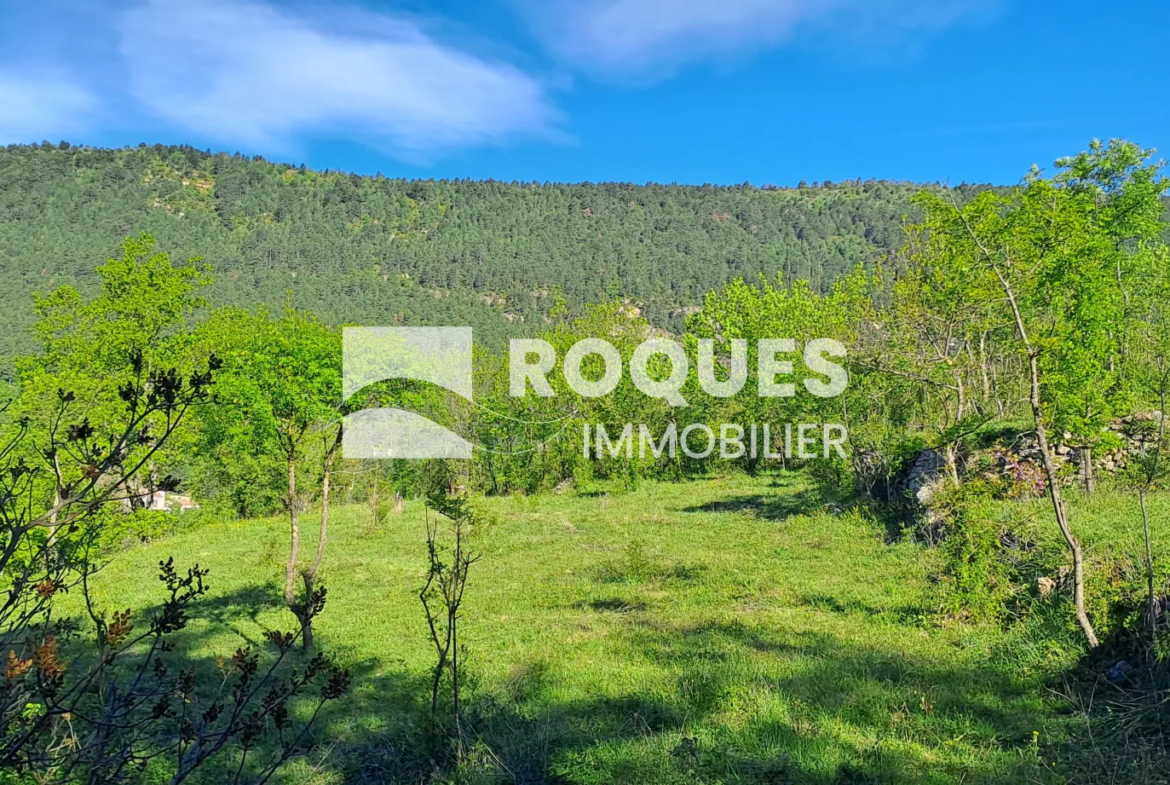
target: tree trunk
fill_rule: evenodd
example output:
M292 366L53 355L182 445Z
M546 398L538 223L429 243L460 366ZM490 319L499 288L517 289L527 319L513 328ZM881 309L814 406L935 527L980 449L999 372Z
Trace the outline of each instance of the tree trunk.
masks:
M1167 404L1167 398L1170 391L1170 368L1159 379L1158 394L1160 408L1159 415L1159 424L1152 462L1148 468L1145 484L1139 489L1139 496L1143 525L1146 554L1147 598L1146 620L1149 639L1152 646L1157 634L1158 613L1157 600L1155 592L1155 577L1153 551L1147 502L1147 493L1159 477L1162 455L1166 444L1167 428L1167 419L1170 415Z
M1076 617L1090 648L1095 648L1100 644L1085 610L1084 601L1084 570L1082 546L1071 531L1059 487L1057 473L1050 449L1039 403L1039 391L1037 363L1033 354L1031 361L1033 384L1033 413L1050 499L1060 531L1072 555L1073 561L1073 578L1074 602Z
M58 510L64 499L62 474L58 452L54 450L52 454L52 465L54 477L54 496L53 505L49 520L48 537L48 548L53 548L56 544L59 525L58 516Z
M458 609L456 605L449 609L448 618L451 640L451 665L450 670L452 682L452 706L456 748L456 759L461 762L464 758L464 750L463 731L461 721L460 692L459 649L457 628L458 618ZM457 551L456 559L460 558Z
M377 469L375 468L373 476L373 483L369 500L373 524L376 528L379 522L378 505L378 482Z
M327 448L323 468L320 527L316 551L313 562L302 574L304 588L303 609L302 613L303 645L305 651L312 651L314 644L312 625L312 609L314 602L315 585L326 547L329 521L332 469L342 438L342 429L339 424L336 438L332 445Z
M287 501L290 521L290 548L286 568L284 596L287 605L297 618L307 639L311 636L305 625L302 612L296 597L296 580L300 541L299 520L299 500L297 494L296 471L296 459L295 452L290 451L288 455L288 497Z
M983 402L984 406L988 406L992 400L992 387L991 380L988 369L988 361L986 349L987 332L980 333L979 348L979 365L981 377Z
M1095 477L1093 465L1093 456L1091 447L1087 446L1082 448L1081 453L1081 465L1082 483L1084 491L1090 494L1095 492Z
M310 566L301 573L304 586L304 603L307 609L312 604L316 580L323 557L327 539L331 483L331 471L327 462L322 483L321 512L319 535L315 557ZM312 618L307 614L302 624L304 632L303 645L305 651L312 652L314 645L312 626Z
M944 449L944 455L947 471L955 487L957 487L960 483L957 464L957 451L955 443L951 442L946 445Z
M459 658L458 624L460 607L468 571L470 565L463 553L462 522L457 520L456 524L453 566L457 580L452 587L453 594L448 604L448 621L450 634L451 656L450 670L452 682L453 716L455 735L457 760L462 762L465 756L460 699L461 676Z
M311 653L314 649L315 644L312 623L312 617L303 610L299 616L302 629L302 641L303 651ZM303 575L306 603L313 594L313 580L308 574Z
M51 550L56 544L59 525L58 520L58 509L61 505L63 500L62 491L59 481L55 488L53 504L52 510L49 517L48 538L47 544Z

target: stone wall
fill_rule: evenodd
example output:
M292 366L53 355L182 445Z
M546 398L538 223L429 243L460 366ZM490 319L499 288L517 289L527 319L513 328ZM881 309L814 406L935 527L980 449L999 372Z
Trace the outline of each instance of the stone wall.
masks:
M991 447L973 454L958 456L961 474L985 472L988 476L1007 477L1014 481L1015 493L1021 496L1041 496L1046 486L1038 441L1033 433L1023 433L1011 438L1003 438ZM945 483L947 472L946 459L940 451L928 449L919 452L899 471L891 486L888 501L898 505L914 522L930 531L940 522L932 509L932 498ZM1156 412L1119 419L1107 429L1116 436L1117 445L1109 449L1098 449L1094 455L1094 472L1098 475L1111 475L1126 469L1135 455L1147 452L1155 446L1162 414ZM1080 481L1083 450L1070 445L1072 434L1062 434L1060 441L1053 445L1053 458L1063 482L1074 484Z
M1160 422L1162 415L1159 411L1148 414L1129 416L1115 421L1107 430L1117 438L1118 445L1111 449L1097 449L1093 455L1093 467L1096 472L1115 473L1128 467L1133 456L1146 453L1155 446ZM1072 465L1079 473L1084 451L1067 443L1072 440L1072 434L1064 433L1060 442L1053 446L1054 459L1059 470ZM1004 447L1015 454L1019 461L1041 466L1039 444L1034 434L1025 434Z

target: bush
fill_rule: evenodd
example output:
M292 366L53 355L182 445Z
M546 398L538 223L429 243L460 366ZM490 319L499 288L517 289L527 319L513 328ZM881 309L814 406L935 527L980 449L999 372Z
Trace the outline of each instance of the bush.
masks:
M983 480L975 480L939 493L934 502L934 507L942 522L942 582L946 589L943 606L948 613L978 621L995 621L1002 618L1013 592L1011 567L1003 552L1003 526L986 514L986 503L1002 493L1001 484Z
M823 500L842 501L852 497L855 492L855 475L848 460L837 457L812 459L807 466L807 473L817 487Z

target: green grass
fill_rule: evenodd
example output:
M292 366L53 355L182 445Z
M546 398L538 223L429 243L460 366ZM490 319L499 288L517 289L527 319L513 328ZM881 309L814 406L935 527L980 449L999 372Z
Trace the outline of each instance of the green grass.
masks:
M470 651L471 722L478 740L466 781L539 783L1062 783L1063 744L1072 730L1066 706L1046 687L1081 654L1067 625L1034 623L1005 630L938 622L932 577L935 553L911 542L888 542L885 527L858 511L830 515L801 476L732 478L646 484L634 493L484 499L480 507L495 519L471 576L461 634ZM323 574L330 600L316 627L320 644L354 672L354 689L320 724L315 753L288 770L288 782L423 782L428 770L408 742L421 717L431 653L417 595L425 570L423 508L416 501L375 528L361 505L336 510ZM230 653L243 638L258 646L263 630L293 626L279 596L288 522L274 519L213 524L121 553L103 573L95 594L106 609L147 607L159 598L157 582L143 580L164 557L211 568L212 597L188 632L188 644L203 654ZM1137 547L1138 523L1113 496L1074 508L1091 550ZM1164 535L1170 504L1158 497L1154 515ZM1013 515L1043 508L1016 504Z

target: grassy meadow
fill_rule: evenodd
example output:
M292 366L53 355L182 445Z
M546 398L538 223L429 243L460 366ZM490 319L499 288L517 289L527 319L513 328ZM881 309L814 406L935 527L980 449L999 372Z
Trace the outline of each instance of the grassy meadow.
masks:
M1061 600L1038 603L1026 620L1003 629L951 621L937 612L936 551L894 536L865 510L829 507L804 474L740 476L641 485L638 490L485 499L479 506L494 521L479 541L484 557L472 567L460 636L468 649L468 717L475 742L464 781L534 783L1033 783L1079 781L1078 721L1060 687L1063 675L1076 668L1080 650ZM316 750L280 774L288 783L428 782L427 763L407 740L419 728L428 707L431 650L416 593L425 577L423 505L412 502L375 525L366 505L342 506L331 526L323 578L330 591L327 608L316 624L320 646L354 671L354 688L315 728ZM212 594L183 644L201 655L230 655L241 638L262 649L264 630L295 626L280 596L288 522L272 519L214 523L127 550L103 570L93 595L105 609L147 609L161 597L159 585L141 580L161 558L210 567ZM1106 493L1073 507L1089 553L1140 553L1136 502ZM1169 541L1170 498L1154 498L1155 541ZM1029 518L1030 504L1014 502L1004 513ZM1046 518L1036 518L1037 537L1049 536Z

